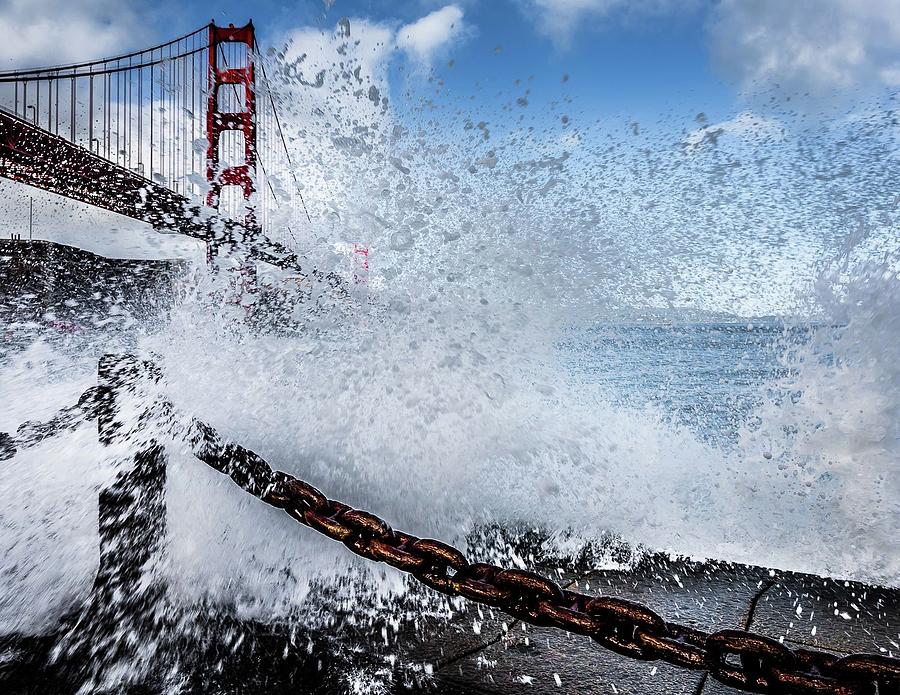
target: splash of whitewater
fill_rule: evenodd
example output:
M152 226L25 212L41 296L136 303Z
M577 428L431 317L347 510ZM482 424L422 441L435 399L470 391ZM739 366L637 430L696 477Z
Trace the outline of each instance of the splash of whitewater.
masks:
M595 123L566 90L545 109L519 101L524 85L503 90L497 107L478 114L435 82L426 82L413 106L390 105L387 70L374 66L364 34L357 44L343 27L338 36L304 35L270 59L288 108L285 118L313 220L295 243L314 266L347 272L335 243L360 243L370 248L371 277L349 302L315 314L298 312L302 330L278 333L210 300L227 280L203 275L162 325L137 331L138 350L162 364L173 400L281 468L358 507L372 510L402 529L464 545L476 528L541 528L548 551L570 555L592 540L612 535L636 547L808 571L891 584L900 584L900 508L898 354L900 287L894 210L885 201L897 164L879 130L890 114L793 135L770 120L721 133L702 123L683 133L681 120L653 128ZM309 600L312 585L358 572L384 595L406 591L397 574L365 564L250 498L171 442L168 496L170 538L165 566L171 594L186 603L208 598L268 617L292 612ZM723 318L780 312L786 325L809 327L804 341L784 340L784 375L759 388L759 405L728 438L707 438L656 405L625 399L612 383L586 381L561 354L562 335L602 324L611 329L639 319L677 323ZM4 629L40 629L88 591L96 557L96 490L113 476L89 427L6 461L0 470L2 550L9 560L0 576L0 613ZM116 348L115 334L76 354L41 336L4 363L1 429L50 414L92 382L98 352ZM869 235L836 256L851 209L873 211L859 222Z

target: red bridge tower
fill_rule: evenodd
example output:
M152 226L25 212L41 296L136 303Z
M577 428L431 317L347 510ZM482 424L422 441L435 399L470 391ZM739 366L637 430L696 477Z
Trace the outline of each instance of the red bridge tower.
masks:
M218 208L222 186L236 185L241 188L247 205L246 224L250 226L255 225L255 215L249 201L255 189L254 184L257 157L256 144L256 99L253 54L255 46L255 33L252 20L246 26L238 28L231 24L226 28L216 26L212 21L209 26L209 98L207 114L207 134L209 143L207 153L207 178L209 185L207 196L207 206ZM219 146L222 133L229 130L242 132L244 136L244 163L221 168ZM219 66L219 46L226 43L247 44L247 62L245 67ZM223 112L219 110L219 88L233 84L236 91L242 86L244 95L244 110L239 112Z

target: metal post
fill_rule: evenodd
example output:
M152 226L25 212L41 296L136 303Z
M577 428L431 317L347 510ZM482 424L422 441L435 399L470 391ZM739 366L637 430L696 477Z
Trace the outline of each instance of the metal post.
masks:
M30 197L29 212L29 241L33 240L33 197Z
M165 502L166 458L163 447L154 439L143 436L134 420L128 421L122 408L129 399L139 398L141 390L155 378L153 366L134 357L108 354L100 359L98 369L98 433L100 442L105 446L120 448L129 441L135 444L115 462L120 469L112 483L99 493L100 562L95 584L95 607L105 615L105 622L116 629L128 628L143 631L153 627L153 610L161 594L160 582L146 581L144 575L151 570L152 561L162 549L165 532ZM140 412L141 407L126 412Z

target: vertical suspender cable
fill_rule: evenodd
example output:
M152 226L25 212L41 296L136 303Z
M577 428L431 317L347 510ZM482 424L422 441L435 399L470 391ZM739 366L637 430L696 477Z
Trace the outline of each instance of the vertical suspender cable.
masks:
M158 76L159 82L159 106L158 115L159 119L158 123L159 127L159 164L158 168L161 182L166 176L166 164L167 160L165 148L166 148L165 125L165 110L164 73L165 67L164 63L160 63Z
M178 88L177 67L176 60L170 58L170 113L171 135L170 143L171 147L171 161L172 177L171 186L173 190L178 190L178 158L177 125L178 115L177 100Z
M157 113L158 113L158 172L161 181L165 180L166 172L165 168L167 160L165 148L166 148L166 142L164 121L165 117L165 84L164 73L165 67L164 63L160 63L158 73L158 100L159 104Z
M167 152L168 141L166 129L166 113L167 115L165 61L160 64L159 77L159 97L160 103L159 112L160 174L161 180L168 181L168 150Z
M177 189L177 114L177 69L176 62L170 58L170 158L172 182L171 185L173 189Z
M167 157L168 167L165 174L170 188L172 185L172 134L171 130L172 120L172 114L171 97L172 93L171 76L171 48L168 49L169 54L168 59L164 65L165 74L166 104L165 108L167 118L165 122L167 141Z
M71 79L70 127L70 139L73 143L77 141L77 137L75 129L77 102L77 82L74 76Z
M115 159L116 149L116 144L114 140L114 135L118 133L115 127L117 101L115 93L117 90L117 85L114 85L114 75L110 72L109 79L108 106L109 115L108 126L109 133L108 140L109 141L107 157L111 160Z
M175 93L174 64L171 58L171 46L169 49L170 57L168 63L169 83L168 87L169 101L169 163L170 187L174 189L175 183L175 118L174 97Z
M118 164L121 158L124 165L124 110L125 106L124 89L124 74L117 70L116 74L116 82L117 86L116 93L117 102L116 107L116 154L115 160ZM117 60L117 68L120 67Z
M102 78L103 85L102 86L102 149L104 156L106 156L107 150L107 111L106 107L107 99L107 88L108 74L104 74ZM100 148L98 144L98 155Z
M92 73L89 77L88 119L88 148L93 152L94 118L93 110L94 98L94 77Z
M117 162L120 148L119 141L120 132L119 121L119 111L121 100L119 97L120 81L120 73L115 72L111 74L111 88L112 86L112 81L115 80L115 88L111 89L110 102L110 110L111 114L110 125L110 135L111 139L110 152L110 159Z
M114 76L111 72L107 74L107 87L106 106L108 114L107 121L107 138L106 157L111 160L114 156L115 152L115 145L113 141L114 125L115 114L114 109L115 98L114 93Z
M137 166L143 176L144 175L143 164L143 151L142 128L143 104L143 67L138 67L138 104L137 143L138 150L137 153Z
M191 159L190 167L193 175L196 166L195 162L196 158L194 148L194 142L196 138L196 120L197 116L196 111L196 53L194 52L196 39L192 37L191 44L192 51L191 58L191 139L190 145ZM192 196L196 192L193 183L190 188Z
M149 68L149 84L150 88L149 109L150 122L149 163L149 174L148 178L152 181L154 180L153 176L154 130L154 115L155 111L154 92L154 69L152 65Z
M111 144L110 147L110 159L118 163L118 155L120 147L119 142L120 131L119 122L119 112L121 101L119 95L120 83L120 73L113 71L110 75L111 84L110 109L111 116L110 123Z
M181 119L180 106L180 76L179 74L180 62L177 58L173 62L173 81L174 85L173 96L173 123L174 135L175 157L174 161L175 169L175 175L174 188L177 192L180 186L181 178L180 173L181 159L180 154L181 146L179 134L179 128ZM176 45L175 55L177 56L179 52Z
M126 146L127 128L127 82L126 84L127 73L117 69L117 90L119 103L117 105L117 153L116 162L121 161L121 166L127 166ZM117 68L122 67L117 62Z
M106 157L111 160L115 152L115 146L113 140L115 112L114 111L114 78L113 73L107 73L107 85L106 106L108 114L107 121L107 138Z
M112 152L112 123L113 119L112 104L112 81L111 74L107 74L107 78L106 93L105 97L106 103L105 107L107 112L106 127L106 132L105 136L106 140L106 147L105 156L109 159Z
M181 106L179 114L179 120L181 127L181 137L180 156L182 171L182 194L188 196L188 169L189 165L187 161L188 154L187 131L187 124L186 117L188 112L187 87L188 82L187 67L187 58L183 56L180 60L182 81L179 92L180 96Z
M186 55L180 59L182 81L180 89L181 108L180 113L181 135L182 194L187 197L190 193L189 184L189 173L190 164L188 160L190 149L190 144L188 140L188 124L187 119L190 112L189 108L188 87L189 80L188 69L188 60Z
M121 159L122 166L127 166L126 147L127 125L127 118L126 114L127 104L127 85L126 81L127 73L120 70L116 71L118 88L117 121L118 130L117 135L117 162ZM119 63L116 68L120 68Z
M132 121L132 101L133 91L132 87L133 77L133 73L131 69L132 58L129 58L129 68L127 74L126 90L127 92L127 136L126 140L127 144L127 167L132 170L132 148L133 144Z
M177 59L173 61L173 81L174 85L173 96L173 124L174 136L173 141L175 148L175 156L174 160L175 170L175 182L174 186L176 191L181 187L181 139L179 134L181 119L181 104L180 93L181 87L180 72L180 60ZM176 55L180 52L176 49Z

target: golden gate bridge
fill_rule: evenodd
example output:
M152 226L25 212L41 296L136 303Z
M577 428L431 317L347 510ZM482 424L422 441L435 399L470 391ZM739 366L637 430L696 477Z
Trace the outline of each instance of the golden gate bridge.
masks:
M252 257L283 267L299 269L298 259L288 246L299 220L309 220L277 109L279 98L271 86L251 22L242 27L209 25L167 42L143 50L87 62L0 72L0 176L177 232L205 240L215 249L222 243L240 242Z

